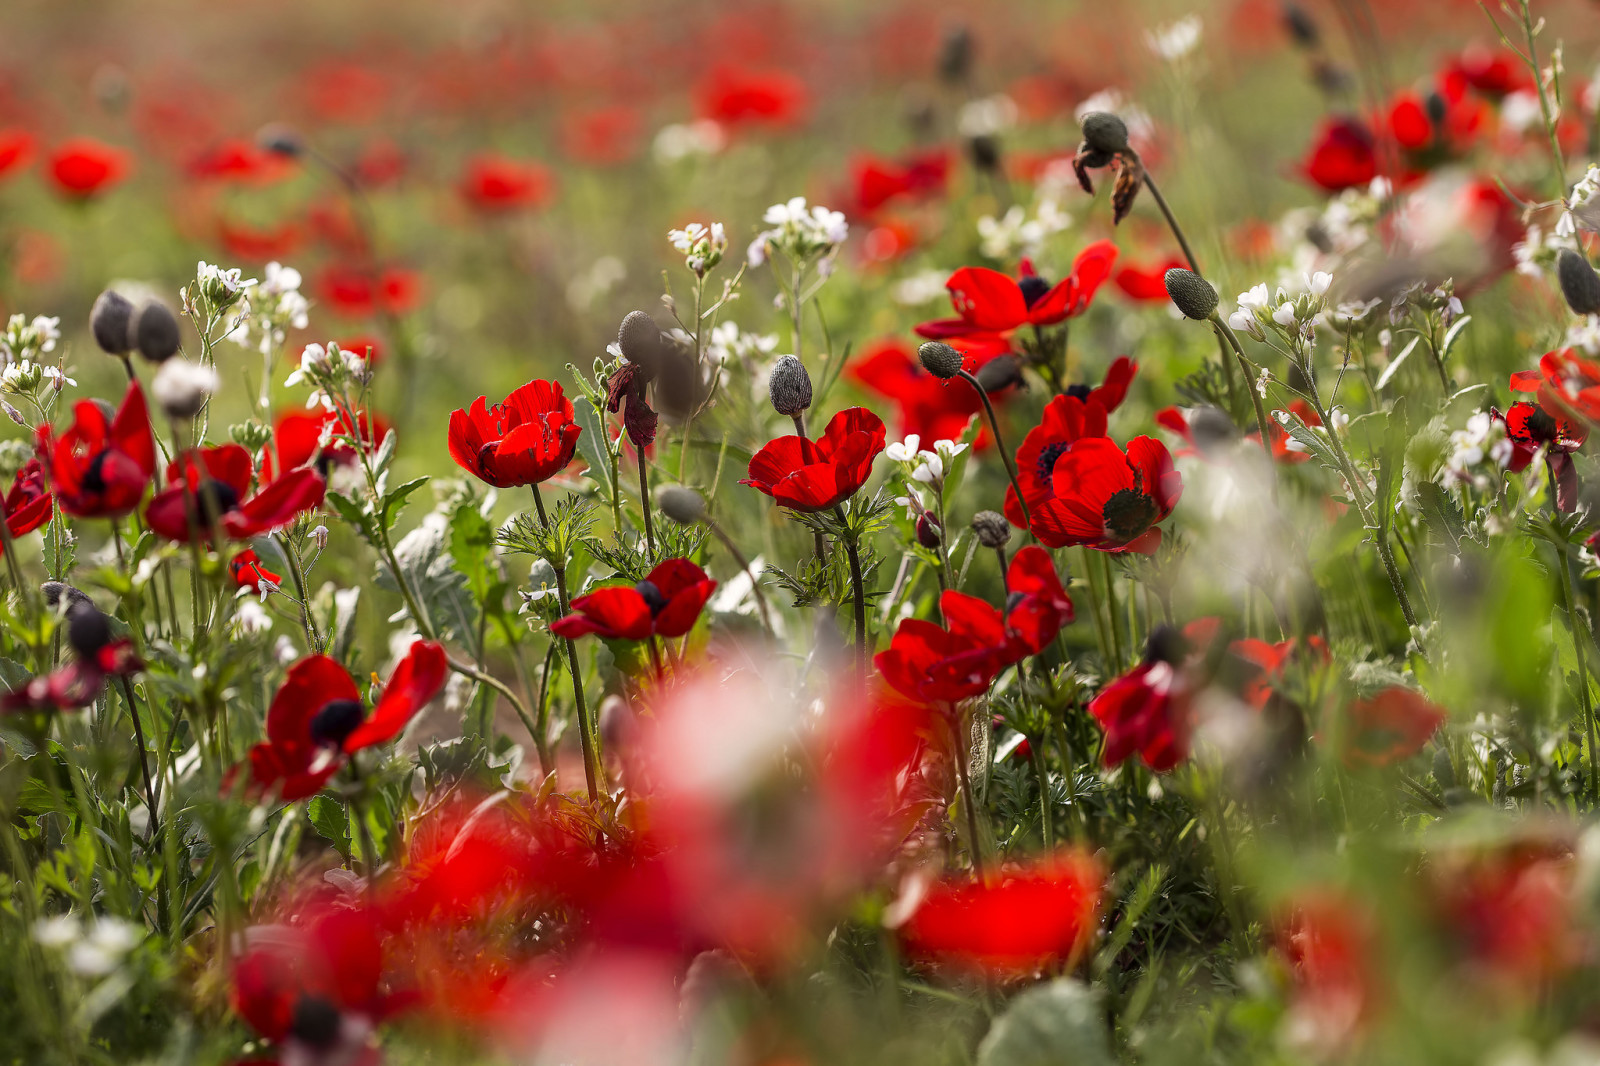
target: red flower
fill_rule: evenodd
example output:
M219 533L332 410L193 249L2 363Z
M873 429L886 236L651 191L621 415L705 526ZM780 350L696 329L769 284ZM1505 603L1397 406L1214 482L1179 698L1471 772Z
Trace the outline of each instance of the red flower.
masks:
M1130 264L1117 271L1113 278L1114 283L1129 298L1138 301L1164 304L1171 301L1165 285L1165 273L1172 268L1188 269L1188 261L1180 257L1169 256L1148 268L1144 268Z
M1591 423L1600 421L1600 365L1580 356L1570 347L1543 354L1537 370L1512 373L1509 386L1513 391L1537 393L1540 406L1547 412L1555 416L1579 418Z
M1056 459L1051 478L1052 497L1031 508L1033 533L1048 547L1083 545L1103 551L1153 553L1161 543L1161 531L1154 526L1169 516L1182 493L1182 481L1164 444L1143 435L1128 442L1126 453L1107 437L1088 437L1075 441Z
M992 886L964 881L946 882L935 887L902 927L900 933L910 953L998 974L1021 975L1073 959L1094 933L1104 873L1094 858L1077 851L1064 851L1029 865L1004 871L1000 882Z
M850 197L854 204L854 210L862 215L871 215L890 201L904 197L934 196L943 193L947 182L950 165L950 153L942 147L914 153L899 161L882 159L868 155L860 155L851 163L852 191Z
M797 511L816 512L835 506L858 491L869 476L874 458L886 447L886 430L880 418L864 408L854 407L839 412L830 420L821 439L815 442L797 435L782 436L767 443L750 461L747 478L740 481L774 498L781 505Z
M1554 491L1556 510L1568 514L1576 509L1579 486L1577 469L1570 455L1581 447L1587 438L1588 428L1560 415L1550 413L1538 404L1522 401L1513 404L1504 415L1491 407L1491 415L1504 424L1513 449L1508 468L1517 472L1524 471L1541 449L1545 449L1546 465Z
M0 129L0 177L25 165L32 156L35 144L35 137L29 131L18 128Z
M1192 693L1190 681L1183 673L1184 660L1190 649L1169 630L1158 630L1151 638L1150 647L1141 663L1103 688L1087 707L1105 732L1103 763L1111 768L1136 753L1156 773L1171 770L1187 756L1191 729L1190 712Z
M1102 240L1089 245L1076 257L1072 274L1053 286L1034 272L1031 262L1022 260L1020 281L986 267L962 267L945 283L959 317L922 323L915 328L919 335L933 339L960 337L1000 341L1018 327L1052 325L1084 313L1098 287L1108 278L1118 254L1115 244Z
M548 202L553 193L554 179L549 169L537 162L516 160L492 152L472 157L466 164L459 186L462 195L473 208L482 212L499 213L541 206Z
M135 509L153 475L156 463L155 445L143 392L135 381L130 386L114 416L109 419L99 403L88 399L75 405L73 426L57 439L47 423L37 427L36 447L62 511L75 516L119 518Z
M1583 939L1575 921L1574 862L1571 856L1547 846L1517 847L1462 863L1445 863L1436 882L1440 911L1471 957L1519 987L1553 978L1577 963L1584 954Z
M697 92L700 116L731 126L755 123L785 125L797 121L807 104L807 93L804 83L795 75L780 71L761 72L745 71L719 66L702 82Z
M1324 119L1313 144L1300 166L1301 173L1319 188L1329 192L1337 192L1350 188L1366 188L1378 174L1378 164L1376 142L1370 129L1358 120L1346 118Z
M1348 901L1336 895L1323 892L1302 898L1275 934L1275 946L1289 968L1294 981L1293 1012L1296 1028L1308 1032L1307 1046L1338 1047L1356 1035L1378 1006L1378 977L1373 965L1373 934L1370 921Z
M19 469L3 502L5 521L12 538L20 537L37 529L49 522L52 516L54 502L46 483L43 465L35 458L31 458Z
M689 632L717 584L702 569L686 559L668 559L657 565L644 580L633 586L605 586L572 601L573 612L551 624L552 633L572 640L591 633L606 639L642 641L656 635L673 638L682 636Z
M286 473L321 460L318 469L326 476L329 464L345 466L358 461L358 453L347 441L356 438L364 450L371 451L387 436L390 428L385 420L364 411L358 413L359 432L352 428L345 412L309 411L288 411L279 416L274 426L272 444L262 455L260 478L263 483L274 482L280 472Z
M339 768L345 755L393 739L444 686L449 665L443 646L418 639L392 673L370 715L350 674L335 660L324 655L312 655L292 665L267 712L266 740L252 746L246 760L254 789L273 791L284 802L313 796Z
M1026 435L1017 453L1018 478L1031 512L1053 497L1052 479L1055 463L1075 441L1086 438L1105 436L1107 415L1118 408L1125 398L1128 386L1137 371L1138 364L1120 355L1111 364L1103 384L1095 388L1079 385L1068 386L1067 395L1055 397L1047 404L1040 423ZM1026 525L1014 488L1008 486L1003 509L1009 520L1020 528Z
M885 681L898 692L912 700L953 702L983 694L1004 668L1025 654L1008 633L1002 613L984 600L953 590L944 591L939 601L948 629L929 621L912 618L901 621L888 649L875 655L874 663Z
M127 677L144 667L128 639L113 639L108 619L92 603L81 599L76 602L68 601L66 635L76 657L48 674L36 676L4 697L0 709L9 712L68 710L87 706L98 699L109 677Z
M1444 77L1458 76L1475 90L1489 97L1498 99L1515 92L1535 87L1532 77L1518 58L1504 49L1494 51L1478 46L1471 46L1450 61L1445 70Z
M922 369L913 350L898 339L887 339L866 349L860 357L849 364L846 373L859 384L895 404L897 408L897 437L914 434L927 441L960 439L972 417L982 411L982 402L975 387L961 378L942 380ZM1000 352L990 351L979 354L968 353L967 369L974 372ZM975 446L981 449L991 442L986 426L981 432ZM1000 397L991 394L991 403Z
M616 165L627 162L637 153L641 123L638 111L627 105L619 104L568 115L562 122L561 139L564 152L578 162L598 166Z
M1061 583L1054 563L1047 551L1035 544L1018 549L1009 566L1006 579L1008 595L1006 608L1005 627L1013 642L1019 645L1029 654L1038 654L1054 639L1064 625L1070 624L1075 618L1074 606Z
M240 445L230 443L188 452L167 467L168 487L154 496L144 511L147 524L154 533L178 542L189 542L192 529L197 526L202 540L210 540L215 528L230 539L246 539L290 523L301 513L322 504L327 482L314 470L305 467L289 471L247 499L254 473L249 452Z
M1348 706L1342 741L1342 758L1347 766L1385 766L1413 755L1421 750L1446 719L1446 712L1413 690L1399 686L1390 686L1371 699L1354 701Z
M263 262L284 258L300 248L305 236L299 225L292 221L286 221L274 226L257 227L222 218L217 224L217 239L232 258Z
M229 564L230 575L238 587L256 593L260 591L260 587L263 582L276 586L282 583L282 576L266 569L257 555L252 549L245 549L235 555Z
M248 140L228 139L196 154L190 159L185 168L187 175L192 179L229 181L247 184L266 184L285 178L294 167L293 159L278 153L265 151Z
M502 403L490 406L480 396L469 409L452 412L448 433L450 455L464 469L489 484L503 488L543 483L571 463L582 428L574 422L574 408L558 383L536 379L510 393Z
M389 315L402 315L416 307L421 297L421 276L414 271L397 267L370 269L351 264L334 264L326 268L318 278L317 289L320 298L346 316L356 318L369 317L380 312Z
M49 175L58 192L68 198L86 200L109 189L123 180L131 168L131 155L125 151L88 138L77 138L63 143L56 148L49 159Z

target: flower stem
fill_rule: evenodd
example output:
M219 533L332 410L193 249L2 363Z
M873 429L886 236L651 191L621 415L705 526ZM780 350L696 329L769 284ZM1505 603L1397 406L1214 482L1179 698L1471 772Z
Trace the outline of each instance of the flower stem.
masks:
M834 510L843 530L841 537L844 542L850 565L854 608L856 648L856 669L858 680L864 681L866 674L867 643L864 588L862 573L856 536L849 530L842 506L836 505Z
M750 564L727 533L712 519L708 516L702 519L710 530L728 550L741 569L750 576L753 594L764 626L770 634L776 635L772 623L767 602L757 576L751 568Z
M656 554L648 476L649 465L643 447L636 445L640 483L641 508L643 515L643 523L649 557L653 560ZM537 486L534 486L537 500Z
M994 410L986 392L974 375L962 368L957 375L968 382L978 393L995 440L996 447L1002 459L1025 519L1031 530L1031 515L1017 475L1011 454L1005 445Z
M1182 230L1165 198L1153 180L1148 169L1140 162L1144 183L1165 219L1185 256L1191 271L1198 275L1203 275L1196 258Z
M1600 804L1600 758L1597 754L1597 726L1586 654L1586 644L1591 635L1580 624L1576 609L1570 562L1564 546L1557 543L1556 547L1561 576L1561 588L1563 599L1563 608L1566 613L1578 666L1579 682L1583 704L1590 764L1590 791L1592 804Z
M597 799L603 780L603 768L600 762L596 730L586 703L575 642L564 637L570 673L572 678L582 747L588 796L591 802ZM561 612L564 616L569 610L564 561L558 565L555 560L549 560L556 574L558 599ZM548 531L550 525L539 487L536 483L531 488L541 524ZM643 453L640 449L641 477L645 468ZM646 514L648 518L648 498L646 494Z
M952 708L951 721L954 735L953 754L955 759L961 800L965 812L970 856L974 873L979 880L984 880L985 876L976 801L968 764L970 759L970 738L965 727L966 715L958 713Z

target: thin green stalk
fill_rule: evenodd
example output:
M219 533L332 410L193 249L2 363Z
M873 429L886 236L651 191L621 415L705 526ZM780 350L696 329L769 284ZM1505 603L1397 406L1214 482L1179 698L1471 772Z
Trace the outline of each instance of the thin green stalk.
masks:
M864 585L856 536L849 530L842 506L836 505L834 511L843 529L841 534L850 564L855 624L856 656L856 669L858 680L864 681L866 674L867 640Z
M604 778L598 750L598 736L585 699L582 678L575 643L564 637L570 673L573 681L588 795L591 802L597 800ZM549 560L556 574L559 606L562 614L566 614L569 608L564 561L558 565L555 560ZM542 526L548 531L550 525L539 487L537 484L531 486L537 512Z
M1031 530L1031 516L1026 499L1021 487L1011 453L1006 446L993 408L985 389L971 373L963 369L956 374L974 388L979 396L992 432L997 450L1003 462L1025 520Z

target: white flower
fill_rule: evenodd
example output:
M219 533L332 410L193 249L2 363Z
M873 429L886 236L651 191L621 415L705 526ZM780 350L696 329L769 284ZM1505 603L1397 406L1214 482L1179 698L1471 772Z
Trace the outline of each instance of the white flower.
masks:
M288 387L294 387L309 379L314 380L316 374L325 370L331 365L326 348L320 344L308 344L302 351L299 368L290 374L283 384Z
M960 133L965 137L991 136L1013 126L1018 118L1018 109L1014 100L1003 94L996 94L970 101L963 106L958 116L957 126Z
M896 281L891 288L891 297L896 303L906 307L915 307L935 301L945 295L946 291L945 285L949 275L947 271L928 270Z
M796 196L783 203L769 206L762 219L770 228L758 234L747 249L747 261L751 267L762 265L773 248L781 251L798 263L816 262L820 276L830 275L837 248L848 238L849 226L843 214L820 205L808 205L805 198Z
M958 443L952 440L944 439L935 442L934 449L943 459L950 460L967 450L968 445L964 443Z
M1280 325L1287 327L1293 325L1297 322L1297 313L1293 302L1286 301L1279 305L1272 315L1273 320Z
M706 119L686 124L672 124L661 129L655 138L652 147L653 156L660 165L669 165L692 155L710 155L721 151L727 142L727 136L721 125L713 120Z
M1170 24L1145 33L1146 44L1155 54L1169 61L1175 61L1192 52L1199 42L1202 30L1202 22L1199 14L1192 14Z
M251 636L271 630L273 624L272 619L260 602L253 598L244 598L239 603L232 624L234 631L241 636Z
M165 361L151 382L151 390L159 406L172 418L191 417L199 413L210 396L216 393L220 386L220 377L213 367L192 363L178 356Z
M69 969L82 976L94 977L103 976L115 970L125 956L143 940L142 930L130 923L114 917L101 917L91 926L83 939L71 945L68 951L66 961Z
M34 939L42 946L53 949L63 948L77 941L82 935L82 928L75 915L70 913L39 918L34 925Z
M1333 279L1331 272L1317 271L1306 276L1306 287L1313 297L1319 298L1325 295L1331 286Z
M885 449L885 455L894 462L911 462L917 459L920 442L920 437L916 434L909 434L903 442L891 442Z
M60 336L59 317L36 316L30 320L24 314L14 314L9 317L5 331L0 337L0 353L5 356L7 362L26 360L39 361L37 357L54 351Z
M1240 307L1255 311L1265 311L1270 301L1270 295L1266 283L1260 283L1238 296L1237 302Z

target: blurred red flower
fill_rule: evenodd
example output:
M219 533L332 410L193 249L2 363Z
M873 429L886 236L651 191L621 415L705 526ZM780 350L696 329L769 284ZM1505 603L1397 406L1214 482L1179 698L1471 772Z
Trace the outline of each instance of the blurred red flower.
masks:
M1584 937L1576 922L1575 863L1571 855L1550 847L1519 846L1460 862L1442 861L1434 879L1437 902L1448 927L1473 959L1516 988L1550 979L1577 964L1584 955Z
M1106 437L1088 437L1075 441L1056 459L1051 476L1052 496L1031 510L1033 533L1050 548L1081 545L1103 551L1153 553L1161 544L1161 531L1155 526L1168 517L1181 496L1183 483L1164 444L1143 435L1129 441L1126 452Z
M1549 414L1562 418L1575 417L1591 423L1600 421L1600 364L1584 358L1570 347L1543 354L1537 370L1512 373L1509 386L1513 391L1537 393L1540 406Z
M145 519L153 533L174 541L188 542L197 531L201 540L209 541L216 531L232 539L246 539L291 523L301 513L322 504L327 483L317 471L305 467L287 472L249 497L254 471L249 451L236 443L188 451L167 465L167 488L155 495L145 509Z
M1340 756L1348 767L1385 766L1412 756L1422 749L1447 719L1446 712L1413 690L1400 686L1390 686L1370 699L1354 700L1346 710Z
M286 220L275 225L257 226L223 218L217 222L217 239L231 258L254 262L280 260L292 254L302 246L305 234L299 224L292 220Z
M981 338L999 341L1021 326L1049 326L1084 313L1100 285L1109 277L1119 252L1113 243L1102 240L1089 245L1075 259L1072 273L1053 286L1035 272L1030 260L1022 260L1019 280L986 267L962 267L945 283L959 317L921 323L915 332L929 339Z
M1165 275L1168 270L1176 268L1187 269L1189 263L1183 257L1169 256L1147 268L1132 264L1128 264L1117 271L1113 277L1114 284L1129 298L1138 301L1154 303L1166 303L1171 300L1165 286Z
M1581 448L1588 436L1588 427L1547 411L1541 405L1519 400L1503 414L1491 407L1491 416L1502 422L1513 448L1507 468L1515 472L1523 471L1542 450L1554 493L1554 502L1557 510L1563 513L1574 512L1578 503L1579 478L1572 454Z
M366 318L380 312L389 315L402 315L415 308L420 301L422 285L418 272L399 267L367 268L352 264L333 264L324 269L318 279L317 288L319 297L340 313L352 318Z
M1295 986L1291 1010L1295 1032L1303 1035L1305 1047L1339 1048L1358 1035L1380 1005L1371 921L1349 900L1329 892L1315 892L1298 899L1273 936L1276 949L1289 968Z
M1144 659L1127 673L1107 684L1089 704L1088 710L1106 733L1102 759L1107 767L1115 766L1136 753L1155 772L1167 772L1187 757L1191 730L1190 709L1192 694L1190 681L1183 673L1184 661L1191 652L1188 642L1173 631L1164 629L1152 634Z
M952 154L942 146L910 153L901 160L891 160L864 154L859 155L851 162L851 212L869 217L892 200L942 195L947 184Z
M577 162L595 166L611 166L627 162L636 156L640 144L641 120L637 109L623 103L568 114L561 123L561 140L564 153Z
M120 518L135 509L155 472L156 451L144 395L137 382L133 382L115 414L109 417L99 401L81 400L74 408L74 424L57 439L48 423L41 424L36 431L36 448L62 511L78 517Z
M491 406L480 396L467 410L455 410L451 416L448 434L450 455L463 469L489 484L501 488L540 484L571 463L582 429L574 420L574 408L558 383L536 379L510 393L503 402Z
M5 522L12 538L20 537L41 527L50 521L54 511L54 500L48 488L43 465L37 458L29 458L19 470L3 500Z
M330 465L348 466L360 458L347 441L335 437L356 438L368 452L377 447L389 433L390 427L384 418L361 411L356 416L359 433L352 427L346 412L294 410L281 414L274 423L272 443L262 454L259 477L264 484L276 480L280 473L288 473L311 464L316 459L324 460L317 468L326 478Z
M942 380L930 374L920 366L913 348L897 338L889 338L867 346L860 356L847 366L846 374L857 383L894 404L897 409L897 437L914 434L927 441L961 439L971 418L982 411L982 402L975 387L961 378ZM994 351L968 353L966 369L973 372L1001 353ZM992 442L985 428L974 445L981 450ZM990 396L992 402L1006 394L1002 392Z
M554 174L541 163L514 159L494 153L485 153L473 157L466 162L459 185L461 194L468 204L480 212L499 213L540 207L549 202L554 192Z
M717 584L698 566L686 559L667 559L654 567L645 579L633 586L607 586L571 600L572 613L552 623L551 632L572 640L592 633L608 640L645 640L655 636L677 638L689 632Z
M213 145L191 157L184 168L188 177L199 180L212 180L255 185L269 184L287 177L296 167L293 158L278 153L265 151L248 140L232 138Z
M1504 49L1492 50L1479 46L1471 46L1449 61L1444 71L1444 77L1458 76L1475 90L1491 98L1497 99L1515 92L1535 89L1535 84L1525 65L1512 53Z
M263 582L276 586L282 583L282 576L266 569L254 550L247 548L237 553L229 562L229 571L236 587L258 593Z
M1368 127L1357 119L1335 117L1323 120L1309 150L1299 166L1300 172L1316 186L1328 192L1337 192L1350 188L1366 188L1378 174L1377 142Z
M35 137L31 132L20 128L0 129L0 177L24 167L31 159L35 146Z
M774 125L787 125L798 121L806 108L808 96L804 83L796 75L782 71L751 71L720 65L711 70L696 90L699 116L731 126L760 123Z
M1062 585L1053 560L1047 551L1036 545L1027 545L1018 550L1009 564L1006 579L1007 593L1005 627L1013 643L1027 654L1039 654L1075 616L1074 605Z
M886 430L880 418L864 408L855 407L842 410L830 420L821 438L815 442L797 435L782 436L765 444L749 463L747 478L740 481L772 497L777 503L797 511L814 512L829 509L858 492L870 474L874 458L886 447Z
M998 883L992 886L964 881L947 881L935 887L899 931L909 953L997 975L1023 976L1053 965L1069 963L1087 945L1095 932L1104 875L1096 860L1079 851L1063 851L1027 865L1003 869Z
M53 185L60 194L71 199L87 200L112 188L126 177L132 166L132 155L126 151L89 138L76 138L59 144L48 160L48 172Z

